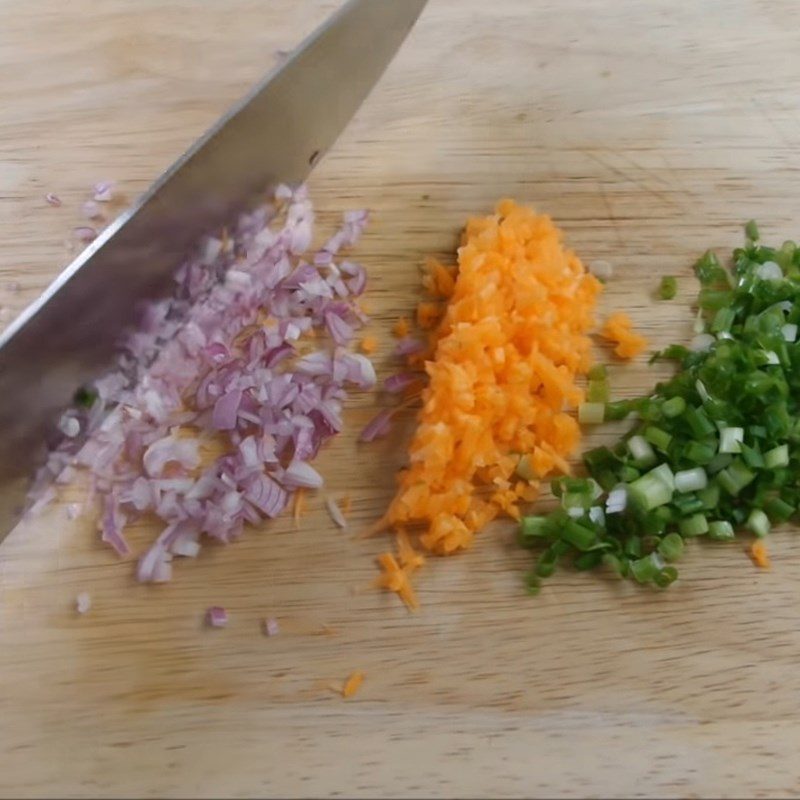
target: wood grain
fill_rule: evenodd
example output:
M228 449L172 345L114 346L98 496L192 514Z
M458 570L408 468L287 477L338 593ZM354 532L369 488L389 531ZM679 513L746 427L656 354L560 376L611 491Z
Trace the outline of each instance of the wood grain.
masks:
M283 519L227 548L209 547L196 562L180 564L170 586L136 587L131 569L98 544L90 520L67 521L63 505L13 533L0 550L0 793L4 796L517 796L795 796L800 789L800 611L800 544L790 531L773 537L774 569L756 573L739 546L691 547L678 585L660 595L565 571L532 600L519 591L528 556L514 548L510 526L498 525L467 555L430 564L417 582L423 611L410 616L390 597L368 590L379 541L357 541L334 528L317 499L299 531ZM370 206L375 220L357 253L370 270L375 332L387 343L391 321L416 303L419 264L425 253L449 254L467 215L488 210L501 195L523 199L554 215L584 259L606 258L617 268L603 307L626 308L657 346L690 333L691 262L706 246L735 247L743 220L756 216L771 239L797 236L800 222L799 5L791 0L709 2L597 0L434 0L388 73L310 182L324 225L345 208ZM69 257L66 242L90 183L115 177L129 197L140 191L287 49L338 4L322 0L105 0L0 0L0 301L6 321L41 290ZM332 493L353 494L355 527L376 519L388 501L412 420L372 447L358 447L353 434L374 410L373 396L353 399L346 433L320 459ZM663 372L636 365L613 368L613 383L620 396L645 390ZM329 690L356 668L367 673L361 693L346 702ZM660 274L679 275L679 301L659 304L652 298ZM230 609L228 629L202 630L201 614L213 602ZM89 590L94 608L83 618L73 614L74 597ZM258 621L268 614L280 619L281 635L262 637ZM59 210L43 203L47 190L64 198ZM141 545L154 531L139 529L134 537ZM387 344L378 364L388 372Z

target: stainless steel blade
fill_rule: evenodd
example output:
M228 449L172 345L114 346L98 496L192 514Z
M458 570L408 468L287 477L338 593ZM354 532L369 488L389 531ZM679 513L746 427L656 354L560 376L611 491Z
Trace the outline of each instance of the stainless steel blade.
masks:
M120 332L134 321L136 301L163 293L186 250L201 235L225 223L259 193L275 182L301 183L322 154L329 149L385 69L428 0L350 0L296 49L285 63L273 71L178 160L129 211L111 225L57 277L41 297L0 335L0 542L13 527L20 516L28 477L44 453L47 430L78 388L108 365Z

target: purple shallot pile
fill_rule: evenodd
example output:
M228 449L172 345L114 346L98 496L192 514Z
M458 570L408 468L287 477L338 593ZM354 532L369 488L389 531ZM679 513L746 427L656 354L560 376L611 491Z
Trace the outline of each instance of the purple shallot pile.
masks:
M324 442L342 429L342 409L348 388L369 389L375 385L375 372L368 358L347 348L367 319L356 302L367 284L363 267L339 256L341 250L355 245L367 221L366 211L346 212L341 228L318 250L311 252L314 212L305 187L294 189L279 186L271 202L241 217L233 229L204 239L195 255L177 269L173 296L143 305L140 325L127 336L114 368L82 393L83 402L65 413L58 424L63 438L38 475L33 492L38 507L54 496L53 483L69 483L78 469L89 470L103 540L125 557L130 551L124 528L144 514L161 521L162 531L138 561L137 578L145 582L169 581L174 556L196 557L203 535L227 543L241 535L246 524L256 525L281 513L299 488L319 489L324 480L311 463Z

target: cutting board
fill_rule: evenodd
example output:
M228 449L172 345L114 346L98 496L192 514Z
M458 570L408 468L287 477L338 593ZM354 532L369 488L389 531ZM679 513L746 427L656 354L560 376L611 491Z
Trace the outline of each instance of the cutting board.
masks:
M386 508L414 421L409 414L383 442L358 446L355 436L380 402L369 394L353 397L346 412L347 430L318 461L331 494L353 498L351 528L338 531L315 496L298 526L284 518L178 565L170 585L136 586L132 566L99 544L91 518L67 519L66 504L84 499L75 487L42 516L19 527L0 548L0 795L55 796L793 796L800 788L800 543L792 529L772 536L773 568L758 572L739 545L690 546L678 584L661 594L566 570L550 579L538 598L526 597L520 583L531 556L515 547L513 526L502 523L483 533L470 553L430 562L416 581L422 608L416 616L370 586L384 541L356 538ZM741 222L756 217L766 237L778 241L800 235L799 5L791 0L731 0L725 3L603 0L432 0L408 43L310 183L322 226L331 226L342 209L369 207L374 219L356 254L371 273L369 296L381 375L392 371L390 325L419 299L419 266L426 253L450 259L464 220L510 195L553 215L584 260L607 259L615 268L601 310L625 309L656 347L691 336L692 261L709 246L728 251L741 242ZM132 199L264 71L338 5L324 0L140 0L3 2L0 30L0 303L4 324L44 287L70 257L70 233L93 181L112 177ZM641 362L611 369L617 397L641 393L667 373ZM227 629L203 629L203 612L212 603L229 609ZM367 676L360 692L347 701L333 691L355 669ZM667 304L653 294L665 273L678 276L679 297ZM94 605L84 617L74 613L75 596L89 591ZM281 634L262 636L260 620L276 616ZM141 547L156 531L140 526L131 537ZM617 435L610 428L586 439L588 445ZM62 196L60 209L43 202L46 191Z

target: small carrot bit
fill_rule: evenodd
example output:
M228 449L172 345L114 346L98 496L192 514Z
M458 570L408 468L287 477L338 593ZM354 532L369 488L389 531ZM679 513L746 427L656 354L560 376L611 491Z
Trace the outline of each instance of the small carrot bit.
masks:
M754 564L759 567L766 569L770 567L770 562L769 553L765 543L761 540L757 540L749 547L749 554Z
M393 554L385 553L378 556L378 562L383 572L376 581L377 585L396 593L402 599L409 609L416 610L418 603L414 591L410 584L408 573L398 563Z
M345 698L351 697L357 693L363 683L365 676L361 671L354 671L346 680L341 690L341 694Z
M378 347L378 341L374 336L368 335L362 339L361 344L361 351L366 354L372 354L376 351Z
M295 491L293 507L293 518L296 528L299 524L299 521L304 511L305 501L305 489L299 488Z
M438 324L443 314L443 310L438 304L429 302L421 302L417 308L417 323L420 328L424 330L431 330Z
M409 335L410 329L409 324L406 318L402 317L395 322L392 331L394 336L399 339L405 338Z
M341 501L340 506L341 510L345 515L349 515L352 508L352 499L349 493L344 495Z
M614 352L621 358L630 359L640 354L648 345L648 340L632 331L632 323L628 315L622 312L618 312L611 315L607 320L601 332L601 336L605 339L616 344Z
M413 548L406 533L402 530L397 533L397 546L399 562L409 576L425 563L425 558Z
M423 285L430 295L439 299L447 299L451 297L455 288L456 268L448 268L443 265L436 259L432 258L428 258L425 265L427 273L423 278Z

